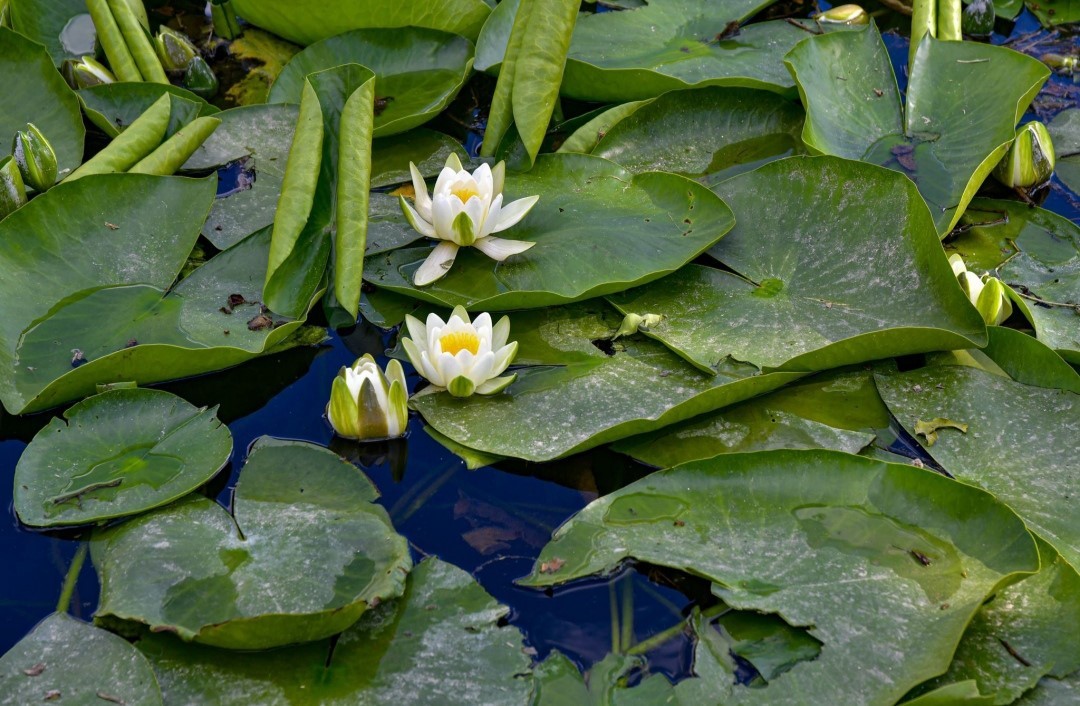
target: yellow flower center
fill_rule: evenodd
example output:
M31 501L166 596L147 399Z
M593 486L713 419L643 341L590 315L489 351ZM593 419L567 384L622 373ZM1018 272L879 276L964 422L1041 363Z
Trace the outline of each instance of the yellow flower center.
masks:
M479 197L479 193L473 184L467 182L454 185L451 189L451 193L459 199L463 203L467 202L470 197L475 196Z
M443 352L455 355L462 350L468 350L475 355L477 354L480 346L480 337L475 333L467 331L454 331L441 336L439 340Z

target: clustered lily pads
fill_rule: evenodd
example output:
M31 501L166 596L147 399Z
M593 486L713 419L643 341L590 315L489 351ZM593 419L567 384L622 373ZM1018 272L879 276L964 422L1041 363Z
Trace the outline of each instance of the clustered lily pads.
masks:
M888 0L889 10L912 15L909 43L878 31L884 14L854 4L803 12L762 0L446 0L213 0L206 7L181 0L0 0L0 433L20 435L11 506L21 524L80 542L55 610L0 658L0 703L247 704L942 704L1072 703L1080 691L1080 529L1074 505L1080 473L1080 225L1068 190L1080 182L1080 110L1039 100L1053 61L984 41L1021 2ZM498 504L461 495L447 504L482 562L471 576L413 515L461 466L552 479L585 493L552 523ZM575 638L550 639L521 616L520 596L574 599L607 580L612 616L610 650L576 653ZM661 579L685 593L683 610L670 587L648 589L673 609L668 629L636 630L623 581ZM313 413L272 430L251 427L248 410L267 402ZM90 623L81 619L78 582L87 555L101 588ZM1029 6L1046 26L1080 20L1068 2ZM383 463L407 492L380 499ZM429 469L402 479L406 448ZM414 455L441 444L452 466ZM224 380L263 390L239 402ZM523 562L512 592L504 582L511 561Z

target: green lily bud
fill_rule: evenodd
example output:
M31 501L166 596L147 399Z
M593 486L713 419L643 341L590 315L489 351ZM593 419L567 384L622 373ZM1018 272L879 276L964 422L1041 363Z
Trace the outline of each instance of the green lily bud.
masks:
M1054 53L1049 53L1040 57L1040 60L1049 67L1056 70L1060 73L1070 75L1076 73L1080 62L1080 57L1073 55L1065 56Z
M12 154L20 172L23 182L38 191L44 192L55 184L58 173L57 161L55 153L49 142L36 126L28 122L26 130L17 132L13 141Z
M1031 121L1017 130L1015 138L1006 155L994 169L993 176L1007 187L1029 189L1040 186L1050 179L1055 167L1056 159L1053 144L1045 125L1037 121Z
M184 87L204 99L210 99L216 94L219 86L218 80L212 69L202 57L196 56L190 63L184 76L183 83Z
M963 11L961 20L963 33L973 37L986 37L992 34L996 17L994 6L990 0L972 0Z
M997 277L987 277L977 297L973 302L987 325L999 325L1010 317L1013 310L1012 303L1007 295L1005 286Z
M98 85L114 83L117 79L110 70L90 56L84 56L79 60L68 59L64 61L61 70L63 76L72 89L77 90Z
M155 38L155 49L163 67L167 71L186 71L192 60L199 55L197 49L187 36L168 27L163 25Z
M957 278L961 278L966 271L966 265L960 255L956 253L949 255L948 260L954 274Z
M813 17L817 22L825 24L858 25L865 25L869 23L870 17L861 6L854 4L847 4L838 6L832 8Z
M349 367L343 367L333 381L330 399L327 408L327 416L336 433L343 438L365 441L400 437L405 433L408 421L407 391L403 368L398 360L391 360L383 373L370 354L366 354Z
M9 156L0 160L0 221L27 202L24 184L19 170L13 158Z

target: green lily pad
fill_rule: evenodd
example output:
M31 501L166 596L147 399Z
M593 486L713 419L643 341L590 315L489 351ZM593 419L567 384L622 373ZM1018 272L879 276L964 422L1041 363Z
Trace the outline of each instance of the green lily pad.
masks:
M88 14L85 0L15 0L8 3L12 28L20 34L46 47L55 64L59 65L67 58L77 59L83 55L94 55L96 34L92 20Z
M961 634L988 594L1000 584L1039 569L1039 551L1020 518L987 492L914 467L879 462L832 451L770 451L722 456L660 471L593 502L562 526L541 553L525 586L548 586L607 571L630 557L662 566L678 568L714 582L713 592L734 608L779 614L790 625L809 626L809 633L823 644L818 658L798 664L759 689L741 688L722 678L703 682L714 700L729 704L805 704L810 693L814 703L893 703L917 684L946 670Z
M53 701L63 704L98 704L115 703L130 706L161 706L162 700L158 684L147 660L125 640L109 632L60 613L53 613L0 659L0 706L21 706Z
M4 97L0 111L0 157L10 154L11 141L17 130L25 130L27 123L34 123L49 141L56 155L60 179L81 164L85 132L78 100L54 66L53 61L43 46L11 30L0 27L0 96Z
M110 137L115 137L141 115L166 92L181 100L171 100L173 111L166 136L172 135L185 123L198 117L219 114L219 110L191 92L177 86L147 82L118 82L81 89L77 95L88 118L100 129ZM179 111L185 111L181 121Z
M947 429L940 431L932 447L919 440L934 459L957 479L986 488L1014 508L1032 529L1052 545L1072 566L1080 566L1080 521L1072 508L1080 471L1071 441L1080 433L1080 394L1028 385L972 367L939 366L876 378L878 389L893 415L913 436L916 422L941 417L967 424L968 433Z
M902 107L888 54L874 25L860 31L838 32L812 37L795 48L784 58L796 80L807 112L802 140L811 151L874 163L901 172L913 180L932 211L939 235L945 236L957 222L973 196L1013 141L1015 126L1050 73L1042 62L1008 49L975 42L939 41L929 37L921 43L911 71L906 107Z
M519 342L519 353L513 364L531 366L517 371L519 377L504 393L490 397L458 399L446 393L415 395L411 403L438 432L460 444L485 453L536 461L547 461L633 435L651 431L772 390L801 377L802 373L759 374L755 367L730 360L712 376L697 371L655 341L639 337L612 339L621 318L598 301L512 315L510 339Z
M671 90L712 85L740 87L789 92L795 85L781 62L785 52L810 35L808 31L785 21L762 22L738 28L734 34L727 34L730 23L744 21L770 2L760 0L652 0L640 9L594 14L581 17L576 27L569 52L562 91L564 95L577 99L610 102L621 102L653 97Z
M365 280L380 287L437 304L495 311L546 306L582 300L652 281L674 271L715 243L734 225L729 208L706 188L680 176L656 172L634 175L606 160L582 154L541 155L530 173L506 175L505 197L508 201L539 194L540 200L520 224L500 235L537 243L529 250L499 263L472 248L463 248L446 277L420 289L411 284L413 275L432 248L407 248L369 259L365 266Z
M465 162L469 158L462 144L448 135L431 129L419 128L403 134L377 139L372 142L371 188L375 189L387 186L411 182L409 164L413 162L424 177L437 176L452 153Z
M376 100L374 134L376 138L401 133L425 123L443 110L455 97L470 74L474 50L472 44L463 37L434 30L409 27L393 29L361 29L334 36L311 45L296 55L285 67L272 86L268 99L271 103L299 103L306 75L348 63L357 63L370 69L376 76Z
M436 6L425 0L403 0L391 3L380 0L329 0L315 4L297 3L286 0L234 0L236 12L251 23L301 45L308 45L350 30L366 28L397 28L411 26L433 29L460 35L471 40L475 39L490 11L489 5L482 0L444 0Z
M1014 703L1018 706L1077 706L1080 702L1080 672L1076 672L1063 679L1045 678L1040 681L1036 688Z
M63 419L56 418L40 431L21 456L15 470L14 508L23 524L39 527L87 524L143 512L180 498L211 479L226 465L233 449L230 430L216 418L216 409L198 408L165 391L142 389L118 389L92 397L66 410Z
M696 265L688 266L663 281L608 298L622 313L655 314L665 317L646 332L703 370L710 371L729 357L768 369L821 370L904 354L982 346L986 341L985 326L961 290L945 258L931 218L914 185L904 177L881 167L830 157L794 157L767 165L714 187L735 212L737 227L709 252L735 272Z
M1052 138L1057 159L1055 171L1059 179L1070 189L1075 193L1080 193L1080 109L1073 108L1060 113L1046 126Z
M591 153L611 160L634 173L651 170L672 172L700 180L710 185L778 158L801 152L802 109L797 105L773 93L735 88L708 87L700 89L667 93L611 126Z
M769 394L647 434L623 440L613 445L614 450L656 467L667 468L689 461L709 458L718 454L777 449L801 449L826 448L855 454L874 441L876 430L889 426L889 414L878 396L871 373L862 369L818 375L801 380Z
M1043 566L1037 574L1002 589L978 611L960 643L948 672L920 686L914 693L921 696L905 703L915 706L954 704L1012 703L1046 676L1063 678L1080 668L1080 575L1049 546L1040 541L1039 546ZM963 687L970 695L968 699L958 698L951 693Z
M494 7L484 23L476 42L476 51L474 68L479 71L497 74L503 60L520 0L501 0Z
M975 271L992 270L1014 290L1013 300L1023 314L1033 325L1037 338L1073 364L1080 364L1080 227L1059 215L1015 201L979 199L974 201L961 223L966 230L950 244Z
M401 594L411 561L406 540L394 531L384 508L374 503L379 491L356 467L331 452L313 444L262 437L253 444L235 491L232 514L206 497L190 496L170 506L95 534L90 550L101 581L101 600L94 620L109 625L141 622L157 632L169 630L185 640L234 649L259 649L326 638L351 626L368 608Z

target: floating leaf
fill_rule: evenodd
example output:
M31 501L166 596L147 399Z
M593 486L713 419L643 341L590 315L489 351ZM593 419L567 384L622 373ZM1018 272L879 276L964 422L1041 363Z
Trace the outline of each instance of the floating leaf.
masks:
M554 555L568 560L559 572L543 574L536 569L523 583L530 586L548 586L611 570L629 558L684 570L714 582L713 592L734 608L779 614L788 624L810 626L809 634L823 643L818 658L800 663L759 689L739 688L721 674L697 684L715 700L733 704L803 704L810 693L815 703L893 703L917 683L943 672L968 621L1000 583L1039 569L1038 550L1019 517L988 493L924 470L828 451L769 451L716 457L655 473L593 502L563 525L537 559L537 567Z
M360 64L376 74L374 137L383 137L404 132L433 118L453 100L470 74L474 50L472 44L462 37L434 30L407 27L395 29L368 29L351 31L312 44L292 58L274 82L268 97L270 103L300 103L304 79L307 75L349 63Z
M20 458L15 470L15 509L22 523L40 527L86 524L143 512L184 496L206 482L225 466L232 451L232 434L215 416L216 409L198 408L167 392L143 389L118 389L91 397L65 411L64 419L56 418L39 432Z
M430 247L401 249L367 261L364 279L380 287L437 304L491 310L541 307L586 299L657 279L678 269L718 240L733 224L729 209L707 189L683 177L655 172L633 175L607 160L580 154L541 155L530 173L506 175L506 200L538 194L541 199L520 224L500 235L537 243L530 250L499 263L470 247L461 251L449 273L432 285L418 288L412 284L413 273L430 253Z
M11 26L19 34L45 46L52 58L54 64L59 65L67 58L79 59L82 55L94 54L96 34L93 23L88 13L85 0L16 0L8 4L11 15Z
M104 624L143 623L155 631L171 631L186 640L235 649L258 649L325 638L351 626L368 608L400 594L411 563L406 540L395 532L384 509L374 503L379 494L372 483L354 466L333 453L309 443L261 438L253 445L236 488L232 514L208 498L197 495L94 535L91 552L101 580L101 600L94 620Z
M0 706L21 706L53 701L63 704L124 704L128 706L161 706L162 700L158 684L147 660L125 640L107 631L77 620L65 614L53 613L0 659ZM51 692L58 695L49 699Z
M171 136L184 124L200 116L218 115L219 110L191 92L173 85L148 82L118 82L90 87L78 91L78 97L88 118L111 138L115 138L165 93L171 94L172 117L166 135Z
M1080 193L1080 109L1072 108L1060 113L1046 126L1052 138L1057 159L1055 172L1060 180L1071 190L1075 193Z
M689 266L660 282L609 298L622 312L650 312L665 317L647 332L706 372L729 357L765 368L820 370L904 354L978 346L986 342L983 321L960 289L943 253L931 217L913 184L904 177L881 167L830 157L795 157L772 163L715 187L735 214L737 225L710 253L735 273L698 265Z

